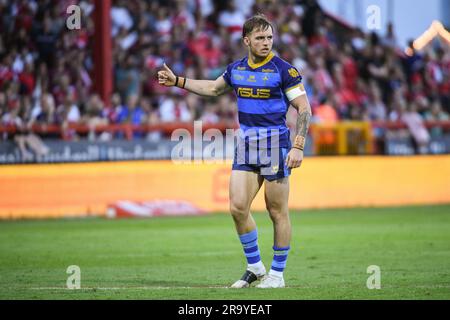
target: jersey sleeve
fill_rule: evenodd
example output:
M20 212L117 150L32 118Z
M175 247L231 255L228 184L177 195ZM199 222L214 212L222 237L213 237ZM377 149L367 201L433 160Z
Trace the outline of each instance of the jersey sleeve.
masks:
M232 63L228 65L226 69L222 75L222 76L227 84L230 86L232 86L231 79L231 73L233 65L233 63Z
M282 69L282 89L286 95L289 101L291 101L300 96L306 93L304 87L302 83L302 78L297 69L291 65L287 64Z

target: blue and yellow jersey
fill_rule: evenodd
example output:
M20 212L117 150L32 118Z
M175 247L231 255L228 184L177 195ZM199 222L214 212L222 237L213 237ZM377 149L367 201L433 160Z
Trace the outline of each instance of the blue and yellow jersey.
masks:
M233 88L237 96L237 101L239 120L241 131L245 133L250 132L246 137L251 141L266 139L271 140L277 135L279 139L279 147L290 148L290 143L289 130L286 125L286 114L291 101L297 97L305 93L303 86L301 83L302 79L297 69L287 62L276 56L271 52L263 62L256 64L251 63L247 57L243 59L232 63L228 65L223 77L227 84Z

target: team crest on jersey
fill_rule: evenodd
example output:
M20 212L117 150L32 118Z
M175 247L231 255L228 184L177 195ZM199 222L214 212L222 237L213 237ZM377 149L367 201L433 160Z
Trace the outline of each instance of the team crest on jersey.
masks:
M299 77L299 74L297 70L293 68L290 68L288 71L288 72L290 75L290 76L294 78Z
M272 167L272 171L273 173L277 173L279 168L279 166L277 165L273 166Z
M250 75L247 80L247 81L252 82L256 82L255 76L254 75Z

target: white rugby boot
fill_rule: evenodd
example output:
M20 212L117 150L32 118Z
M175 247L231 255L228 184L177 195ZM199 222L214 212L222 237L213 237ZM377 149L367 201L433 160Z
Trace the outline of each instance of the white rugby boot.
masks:
M256 287L259 288L281 288L285 287L285 285L284 278L271 274L267 274L269 275L264 276L261 281Z

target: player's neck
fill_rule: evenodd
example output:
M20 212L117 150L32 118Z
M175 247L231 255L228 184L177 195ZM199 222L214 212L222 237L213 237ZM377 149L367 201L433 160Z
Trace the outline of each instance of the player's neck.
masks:
M251 53L249 53L248 57L250 62L253 64L258 64L262 62L266 59L266 57L262 57L254 55Z
M265 62L270 60L272 58L273 54L273 53L271 50L268 55L264 57L258 56L255 55L250 52L248 54L248 61L250 66L256 66L264 64Z

